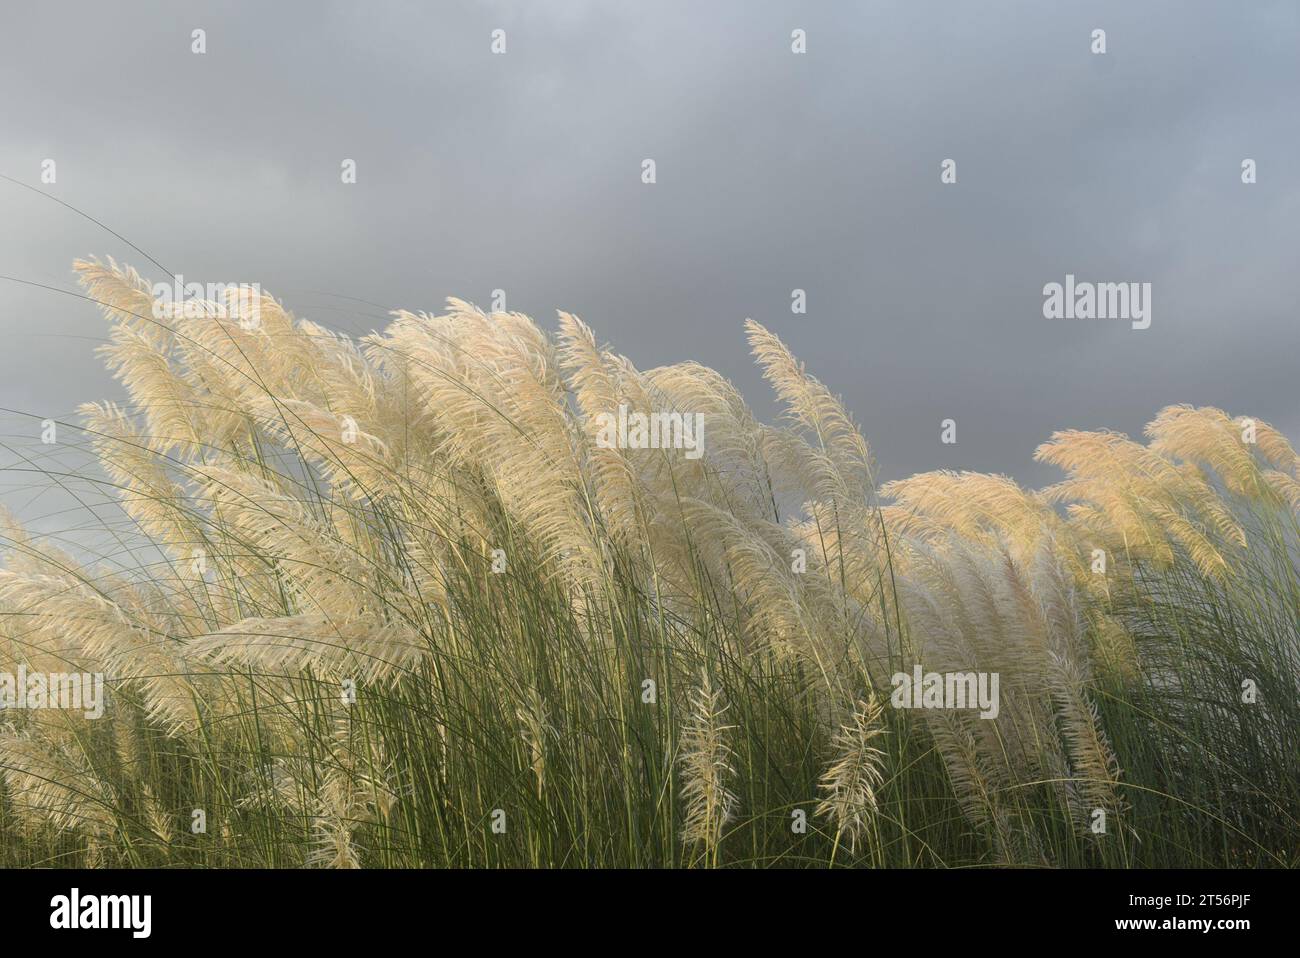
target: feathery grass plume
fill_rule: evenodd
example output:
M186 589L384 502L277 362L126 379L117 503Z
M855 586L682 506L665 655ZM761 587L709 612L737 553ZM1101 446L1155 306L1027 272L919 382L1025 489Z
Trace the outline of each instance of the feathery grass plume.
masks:
M1175 546L1188 552L1206 577L1221 577L1229 571L1229 556L1246 545L1244 532L1215 490L1196 469L1181 468L1158 452L1113 432L1084 432L1071 430L1054 433L1051 441L1036 449L1035 459L1057 465L1071 474L1070 478L1043 492L1052 502L1083 500L1097 507L1074 515L1084 537L1095 534L1116 557L1131 561L1149 561L1166 568L1174 562Z
M1300 515L1300 460L1298 460L1294 476L1279 470L1266 470L1263 477L1278 498L1283 502L1294 512Z
M154 631L135 620L134 615L88 582L67 574L60 576L20 575L0 569L0 610L7 626L20 621L22 632L6 634L18 660L51 672L74 670L107 675L112 682L132 682L139 686L151 718L174 730L197 724L207 682L192 682L182 646L168 635Z
M273 618L250 618L228 625L219 631L194 638L187 646L192 657L218 663L243 665L272 674L290 674L309 668L328 676L365 682L386 681L410 671L427 651L418 634L402 624L363 614L344 622L324 615L303 614Z
M644 374L648 387L658 399L660 407L699 415L707 425L708 441L701 444L701 459L675 461L678 475L687 470L694 470L696 482L690 493L736 513L744 513L758 520L772 522L778 519L773 501L769 469L763 455L761 429L734 385L715 371L694 362L685 362L650 370Z
M209 333L218 304L199 301L181 303L154 301L150 285L132 270L118 266L110 260L107 266L97 261L79 261L74 264L79 281L90 297L101 305L110 323L110 343L100 350L113 374L126 385L133 403L148 415L148 434L159 451L181 450L192 451L214 443L218 445L239 432L238 416L228 413L235 402L213 388L226 372L213 364L221 357L191 335L195 332ZM213 429L217 419L224 419L223 428ZM187 309L198 316L187 317Z
M719 575L724 575L744 603L757 636L763 636L772 647L788 650L798 648L816 655L819 644L818 625L808 614L809 610L800 603L796 577L789 572L787 561L749 527L734 516L705 502L686 500L681 503L682 518L698 539L696 553L709 559Z
M109 843L120 830L119 799L110 782L97 771L75 737L60 729L56 720L32 721L23 730L10 723L0 727L0 765L8 788L16 798L15 809L25 826L33 829L48 825L58 829L77 832L103 843Z
M304 461L319 468L328 482L354 499L379 498L385 493L390 474L390 457L388 447L368 430L373 420L359 420L346 414L335 413L302 400L278 397L263 397L249 404L256 421L267 436L294 449Z
M830 819L835 826L837 844L846 837L850 852L856 852L858 842L871 831L878 810L876 792L883 783L884 752L871 743L885 731L880 721L883 703L874 700L859 702L847 721L835 735L832 745L836 758L822 776L820 787L826 794L817 807L817 813Z
M1242 439L1246 424L1233 420L1221 410L1211 407L1196 408L1185 405L1165 407L1145 429L1152 450L1168 457L1208 465L1221 479L1229 492L1244 496L1258 496L1262 491L1261 467L1249 445ZM1296 456L1289 443L1266 424L1258 423L1254 425L1259 453L1276 467L1294 464Z
M617 410L622 400L619 370L608 355L598 348L592 331L577 316L561 311L558 357L567 376L566 382L587 428L602 414L610 414ZM588 443L585 447L586 467L596 501L609 533L625 546L641 542L649 517L644 494L635 469L625 450Z
M139 525L141 533L173 554L188 556L190 549L202 543L202 532L194 520L188 492L170 471L171 462L156 449L150 439L123 409L112 403L83 405L79 410L85 421L85 428L101 466L120 490L122 508Z
M538 800L542 798L545 783L546 763L546 738L550 729L547 723L545 702L537 689L529 689L524 703L515 711L522 728L522 736L528 750L531 767L534 775Z
M420 361L409 370L435 426L445 438L441 448L453 461L475 465L488 478L491 488L514 522L543 550L543 557L579 587L599 587L605 564L600 543L595 536L581 469L580 436L567 409L565 388L558 374L559 358L546 335L520 314L495 314L490 318L464 301L449 299L450 314L436 319L403 314L389 336L392 348L406 351Z
M699 686L692 689L689 720L682 732L680 757L684 819L681 834L684 845L702 844L706 855L715 854L725 827L732 817L737 801L727 784L733 772L731 765L732 751L726 740L727 733L736 727L722 724L727 705L723 704L721 690L713 688L706 668Z
M1066 534L1066 529L1060 518L1042 498L1024 490L1010 478L967 472L936 471L891 482L882 487L881 494L895 502L890 514L896 530L903 534L932 537L946 530L996 549L1006 547L1015 561L1023 564L1036 552L1044 536Z
M338 869L360 869L364 850L356 842L358 828L388 817L397 801L386 780L387 764L381 755L377 756L358 745L351 720L342 714L334 719L329 758L325 762L325 768L315 788L315 813L313 817L313 848L305 864Z
M821 451L834 466L844 499L862 503L874 495L872 461L866 441L840 400L805 370L778 338L756 322L747 319L745 326L752 352L768 380L786 407L786 415L796 424L815 436Z
M110 343L98 349L110 370L128 386L137 402L147 406L151 415L185 416L184 403L179 409L168 401L188 399L188 391L171 370L170 361L177 344L174 319L154 300L151 284L131 268L119 265L110 257L106 264L97 259L74 261L73 268L88 297L99 305L112 324Z
M1070 764L1069 796L1081 796L1088 809L1103 807L1114 811L1120 808L1118 761L1102 727L1100 715L1090 695L1094 682L1087 622L1070 575L1049 552L1041 552L1028 590L1020 595L1026 606L1026 616L1043 634L1041 649L1047 660L1046 674L1040 679L1054 705L1057 720L1054 727ZM1075 818L1083 828L1082 817Z
M1005 783L998 781L996 770L988 766L985 751L979 746L975 732L979 729L966 714L940 709L924 711L924 722L936 745L956 797L967 820L988 830L995 853L1001 861L1016 861L1016 828L1004 806Z
M252 559L237 559L241 573L269 591L272 587L290 609L332 618L346 618L371 613L384 605L385 572L349 543L340 540L335 527L309 514L310 504L288 494L264 478L221 467L206 468L202 495L221 524L221 537L235 547L228 554Z

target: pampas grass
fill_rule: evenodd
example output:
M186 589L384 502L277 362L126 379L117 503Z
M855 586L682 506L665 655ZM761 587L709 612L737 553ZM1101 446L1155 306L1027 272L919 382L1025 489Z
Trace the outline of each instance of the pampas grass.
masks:
M76 264L88 296L102 305L110 329L103 355L129 400L82 407L78 445L98 466L46 478L76 492L111 550L61 544L4 518L0 602L0 669L104 672L111 692L104 719L48 710L7 711L0 726L0 864L334 867L437 866L1294 866L1300 843L1300 525L1300 461L1286 438L1266 424L1187 406L1160 411L1142 442L1110 432L1059 431L1036 454L1065 472L1061 483L1036 492L1001 476L936 471L878 486L870 449L847 409L769 330L746 323L750 348L785 411L780 425L760 424L730 382L692 362L642 372L567 313L551 335L520 314L487 314L457 299L439 316L398 311L386 328L354 343L261 297L254 326L229 303L155 310L146 279L110 261ZM1000 713L890 707L891 677L919 665L931 672L998 672ZM704 453L601 446L594 423L620 408L704 415Z
M836 734L833 743L837 759L824 773L820 786L825 795L817 807L817 812L829 818L835 826L837 844L847 837L850 854L855 852L858 842L871 828L878 810L876 791L884 782L883 762L886 754L872 743L883 731L881 723L882 702L861 702Z

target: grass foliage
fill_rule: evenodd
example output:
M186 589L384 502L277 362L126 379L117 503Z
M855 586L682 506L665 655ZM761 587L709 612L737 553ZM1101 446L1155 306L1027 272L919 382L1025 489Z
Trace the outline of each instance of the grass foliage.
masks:
M487 314L454 299L441 317L398 312L383 331L352 342L260 298L256 325L216 303L157 311L147 281L114 263L79 262L80 279L111 325L104 356L131 400L83 407L76 435L100 462L92 476L31 465L84 504L105 545L96 554L5 519L0 587L0 670L103 672L111 695L102 720L61 709L0 712L0 866L654 867L1295 866L1300 855L1300 459L1271 427L1208 408L1168 407L1149 425L1144 443L1111 432L1057 432L1036 454L1064 472L1059 485L1030 491L1001 476L936 471L877 487L868 445L842 404L763 327L748 324L749 346L785 410L779 425L758 423L733 386L692 362L641 372L566 313L550 335L520 314ZM923 669L1000 673L1000 714L891 707L891 676ZM601 448L592 423L620 407L704 414L704 451Z

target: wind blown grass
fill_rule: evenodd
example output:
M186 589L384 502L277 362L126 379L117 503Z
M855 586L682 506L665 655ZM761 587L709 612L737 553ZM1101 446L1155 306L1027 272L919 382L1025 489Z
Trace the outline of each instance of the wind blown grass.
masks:
M730 382L694 362L641 371L565 312L551 335L519 313L487 314L453 299L442 316L396 312L387 328L355 341L293 316L274 298L157 311L149 282L110 261L77 263L82 283L111 324L103 356L131 399L82 407L81 435L101 468L79 479L50 472L49 483L110 493L120 520L91 511L116 551L88 558L5 517L0 585L0 669L104 673L112 691L102 720L59 709L0 713L0 865L362 867L1295 866L1300 855L1300 458L1272 427L1209 408L1168 407L1149 425L1145 443L1111 432L1057 432L1036 454L1065 472L1060 484L1034 492L1002 476L937 471L878 486L868 444L842 403L759 324L746 324L751 351L785 410L780 425L759 423ZM890 707L891 676L919 665L931 672L998 672L999 714ZM707 436L699 459L672 449L612 449L595 441L595 421L620 408L704 415Z

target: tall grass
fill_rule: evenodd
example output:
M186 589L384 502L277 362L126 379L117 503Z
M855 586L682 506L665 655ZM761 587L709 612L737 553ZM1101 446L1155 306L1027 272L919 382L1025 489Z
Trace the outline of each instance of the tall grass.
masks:
M842 404L764 328L749 324L750 347L786 411L782 425L759 424L735 389L712 370L690 363L641 372L566 313L551 336L520 314L485 314L456 300L442 317L397 312L387 329L354 343L260 299L256 327L231 303L157 310L147 281L114 263L78 263L83 285L111 322L105 359L129 392L131 406L87 405L78 428L100 469L74 477L45 466L46 481L80 496L110 547L93 557L6 520L0 587L0 670L104 672L112 695L102 720L59 709L0 714L0 865L602 867L1294 866L1300 853L1300 573L1300 459L1275 430L1209 409L1169 407L1150 425L1146 444L1113 433L1058 432L1037 454L1067 473L1060 485L1032 492L1001 476L931 472L877 488L869 447ZM893 708L890 678L919 664L926 670L998 672L1000 714ZM705 416L704 450L603 448L593 423L621 406Z

